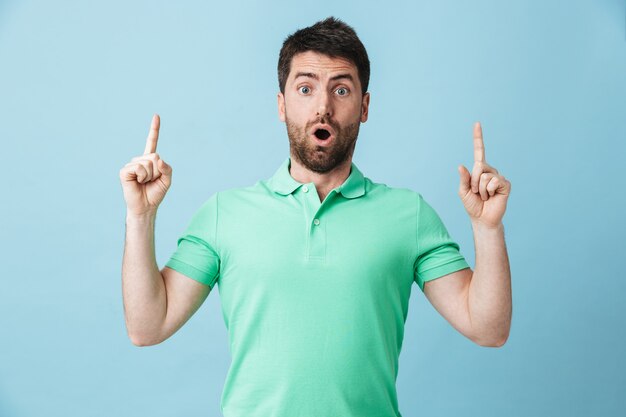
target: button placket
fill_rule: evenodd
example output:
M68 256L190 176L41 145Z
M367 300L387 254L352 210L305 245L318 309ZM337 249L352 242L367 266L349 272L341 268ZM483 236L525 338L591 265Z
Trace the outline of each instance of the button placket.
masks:
M301 187L302 192L301 196L306 207L305 217L304 220L307 224L308 235L307 238L307 261L325 261L326 251L326 234L323 216L323 204L319 200L318 194L314 184L306 184Z

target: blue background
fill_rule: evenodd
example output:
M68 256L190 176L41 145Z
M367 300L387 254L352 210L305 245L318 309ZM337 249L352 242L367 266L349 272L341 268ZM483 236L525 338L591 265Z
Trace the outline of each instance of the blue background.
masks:
M219 416L221 391L231 358L217 290L179 332L158 346L138 348L126 336L121 289L121 265L124 241L125 204L118 176L121 167L143 151L152 113L159 112L163 122L157 152L174 168L173 182L156 218L156 256L160 268L167 261L192 214L214 192L270 177L288 154L288 140L276 108L278 52L285 36L332 14L353 26L366 46L372 63L370 120L362 126L353 162L372 180L419 191L437 211L474 268L472 227L458 196L458 165L473 166L472 122L483 123L487 161L513 183L504 222L512 272L513 320L509 341L500 349L476 346L451 327L414 286L397 384L402 416L617 416L626 414L626 312L624 159L626 155L626 17L624 1L336 2L219 2L112 1L88 2L0 1L0 113L1 167L0 416Z

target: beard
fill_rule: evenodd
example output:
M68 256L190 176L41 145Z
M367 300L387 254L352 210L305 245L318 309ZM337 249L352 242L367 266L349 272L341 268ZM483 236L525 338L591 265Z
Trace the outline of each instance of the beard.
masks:
M296 160L311 171L318 173L327 173L343 163L350 158L353 154L360 126L360 120L348 125L342 127L334 121L326 117L320 118L308 123L303 127L290 122L285 113L285 118L290 145L291 153ZM331 146L322 146L318 145L310 138L309 134L311 127L319 123L324 123L330 125L334 130L336 135Z

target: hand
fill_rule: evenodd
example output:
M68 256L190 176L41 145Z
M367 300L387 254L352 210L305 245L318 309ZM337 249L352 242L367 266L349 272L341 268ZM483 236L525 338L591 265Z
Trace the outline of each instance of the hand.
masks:
M472 174L461 164L458 168L460 178L459 195L472 222L476 222L489 227L496 227L501 223L511 189L511 183L494 168L486 163L481 124L477 121L474 126L474 163Z
M156 113L152 120L151 126L143 155L135 157L121 169L119 174L127 206L128 214L138 215L155 214L158 207L165 195L171 184L172 168L162 160L156 152L158 138L160 126L160 118Z

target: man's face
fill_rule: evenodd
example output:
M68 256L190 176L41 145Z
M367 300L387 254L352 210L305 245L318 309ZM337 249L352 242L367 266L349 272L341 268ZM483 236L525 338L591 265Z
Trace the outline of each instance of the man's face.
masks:
M292 157L296 159L309 170L320 173L328 172L352 157L361 122L367 121L369 100L369 93L362 94L356 66L348 60L338 57L334 58L312 51L295 54L292 60L290 71L285 87L285 93L278 93L278 106L280 119L286 123Z

